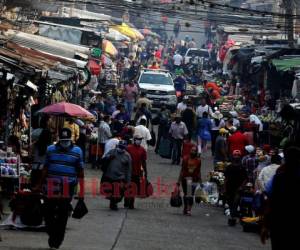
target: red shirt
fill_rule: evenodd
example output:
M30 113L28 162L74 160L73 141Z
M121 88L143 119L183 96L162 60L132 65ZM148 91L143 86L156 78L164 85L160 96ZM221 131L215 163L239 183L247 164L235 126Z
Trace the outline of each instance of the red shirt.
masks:
M127 150L131 157L132 161L132 176L141 176L142 172L142 164L144 160L145 162L147 158L147 154L146 151L142 146L130 145L127 148Z
M201 162L200 158L196 158L184 157L182 164L182 177L184 178L188 177L192 177L192 178L194 182L198 182L201 168Z
M196 147L196 145L194 143L190 142L184 142L183 144L182 153L182 157L184 158L189 156L190 154L191 149L194 147Z
M154 70L159 69L159 66L156 65L156 66L151 65L149 68L149 69L153 69Z
M248 144L248 141L246 136L244 135L239 131L236 132L228 138L229 152L231 156L234 150L240 150L243 156L245 153L245 146L249 145Z

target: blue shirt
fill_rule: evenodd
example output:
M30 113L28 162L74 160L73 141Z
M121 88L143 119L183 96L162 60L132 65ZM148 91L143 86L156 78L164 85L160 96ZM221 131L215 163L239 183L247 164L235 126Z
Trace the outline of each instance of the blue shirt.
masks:
M60 145L50 145L47 150L45 162L45 166L48 170L48 174L47 178L54 182L55 188L52 190L62 191L63 184L68 184L70 193L72 194L74 188L78 182L78 175L79 171L83 169L84 167L82 151L79 147L75 146L68 148L70 149L64 150ZM48 182L47 190L48 192L50 187ZM60 186L60 190L56 189Z

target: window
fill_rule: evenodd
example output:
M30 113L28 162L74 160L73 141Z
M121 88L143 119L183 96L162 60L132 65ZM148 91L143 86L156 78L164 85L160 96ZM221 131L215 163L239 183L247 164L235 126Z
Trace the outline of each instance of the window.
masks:
M209 55L208 51L196 50L189 50L188 54L186 55L190 57L196 56L199 57L203 57L208 58L209 56Z
M173 85L173 83L171 77L169 76L157 74L142 74L140 81L140 83L158 84L165 85Z

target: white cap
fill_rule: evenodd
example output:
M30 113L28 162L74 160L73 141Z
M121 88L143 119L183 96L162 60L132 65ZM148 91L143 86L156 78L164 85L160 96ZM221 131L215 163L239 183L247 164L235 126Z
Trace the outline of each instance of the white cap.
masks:
M249 153L253 153L255 151L255 147L252 145L247 145L246 147L245 145L245 150Z

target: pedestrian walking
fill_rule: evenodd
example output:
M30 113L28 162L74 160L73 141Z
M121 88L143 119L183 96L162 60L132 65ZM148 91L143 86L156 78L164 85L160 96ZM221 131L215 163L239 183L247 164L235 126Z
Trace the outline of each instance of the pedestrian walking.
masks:
M147 152L148 148L148 144L151 139L152 139L151 134L149 130L146 126L147 125L147 121L145 119L141 119L139 125L135 127L134 132L134 136L138 135L142 137L141 147L142 146Z
M246 153L247 151L247 155L243 157L242 162L242 164L247 173L248 181L249 183L250 181L253 185L255 182L255 177L254 172L258 165L258 159L256 155L256 151L254 146L252 145L248 145L245 148Z
M228 131L224 128L222 128L219 130L219 134L217 137L215 142L214 161L215 165L218 162L224 162L228 161L229 157L228 156L228 148L227 141L226 139L228 135Z
M225 121L221 118L223 118L223 114L218 110L212 114L212 118L211 120L212 124L211 133L211 147L212 155L214 155L215 149L215 145L216 139L219 133L219 131L220 129L225 127Z
M183 214L186 215L190 216L194 198L194 194L197 183L201 182L201 160L199 156L198 158L197 148L193 147L191 150L189 155L183 158L182 164L182 168L180 172L177 185L179 186L181 183L184 195L184 207Z
M200 102L200 104L197 108L196 110L196 114L198 119L202 118L204 112L208 113L208 116L211 117L213 113L212 109L211 108L207 103L205 99L206 98L202 98Z
M136 85L132 80L130 83L125 85L124 88L124 103L126 112L131 119L131 117L134 107L134 103L135 105L136 98L138 94L138 89Z
M101 192L106 198L110 200L110 206L109 206L111 210L118 210L118 203L122 201L124 194L126 185L130 185L129 184L131 180L132 166L132 161L130 156L128 152L126 151L127 145L125 141L120 141L116 148L108 152L103 159L103 165L102 169L103 171L103 175L101 181Z
M180 164L181 158L182 147L183 139L188 135L188 131L186 126L184 122L181 121L181 117L180 115L176 115L174 123L173 121L169 130L169 133L172 139L172 164Z
M188 131L188 137L191 138L193 137L193 134L195 130L196 126L196 114L194 110L193 111L193 106L191 102L188 102L187 104L187 108L181 113L182 119L182 121L186 124Z
M50 248L59 248L64 239L66 227L70 211L71 201L75 193L75 189L79 181L84 179L84 164L81 149L73 144L72 139L72 134L71 130L67 128L63 128L59 134L59 142L48 147L41 181L35 190L41 190L42 184L46 184L45 189L46 193L45 208L45 217L46 229L49 236L48 244ZM81 185L79 190L83 191L83 185Z
M210 141L211 141L211 135L210 133L212 125L211 121L208 117L208 113L206 112L204 112L202 117L203 118L198 120L198 130L197 128L198 134L198 153L206 152L207 150L207 142Z
M140 193L141 179L144 175L145 179L147 179L147 162L146 164L147 157L147 153L146 151L141 145L143 138L141 135L137 134L134 137L133 142L135 142L127 147L127 151L130 155L132 160L132 166L131 183L129 187L131 189L135 191L133 193L129 192L128 193L129 197L125 197L125 207L130 209L134 209L135 197Z
M233 226L236 224L237 217L238 219L239 217L238 209L239 203L239 191L241 187L246 182L247 178L247 173L245 169L242 165L242 155L240 150L235 150L232 155L232 160L231 164L227 166L224 175L225 173L225 195L227 204L229 205L230 217L228 220L228 225Z
M155 153L159 154L158 153L159 149L161 140L162 137L167 138L168 136L170 125L170 113L168 109L167 111L166 105L163 104L160 111L157 116L152 120L157 120L158 127L157 140L155 149Z

